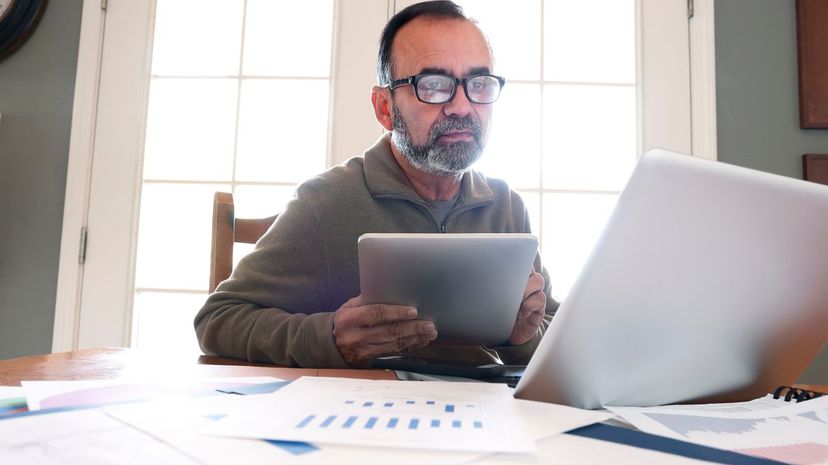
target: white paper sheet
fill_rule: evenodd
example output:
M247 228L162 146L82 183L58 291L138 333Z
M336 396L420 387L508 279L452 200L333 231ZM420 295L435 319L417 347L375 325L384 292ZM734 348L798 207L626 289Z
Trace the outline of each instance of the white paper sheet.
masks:
M280 463L286 465L300 465L322 463L335 463L339 465L361 465L373 463L393 463L397 465L426 465L430 464L451 465L470 463L487 455L486 453L400 449L385 447L362 447L338 445L318 445L310 449L283 447L256 440L201 435L194 432L239 408L239 402L246 403L250 400L234 396L212 399L204 399L187 402L158 402L107 407L106 412L159 438L208 465L217 465L229 463L242 463L249 465ZM532 440L537 440L593 423L602 421L612 416L609 412L582 410L558 405L521 400L512 400L517 417ZM527 454L505 454L516 461ZM270 412L271 417L277 417L279 413Z
M273 439L316 443L443 450L494 452L534 452L534 444L517 419L510 390L502 384L390 381L302 377L270 396L249 396L249 403L204 429L205 433L224 436Z
M45 408L87 406L158 399L166 397L189 398L219 394L214 390L218 388L237 387L279 381L276 377L206 377L194 379L189 378L180 380L164 379L138 382L120 379L108 380L42 381L21 381L29 408L33 412Z
M10 398L23 397L24 393L23 388L19 386L0 386L0 399L5 398Z
M283 443L273 444L262 440L202 435L195 432L233 411L244 398L233 396L212 399L201 399L188 402L156 402L106 407L107 414L145 431L197 459L205 465L225 465L229 463L242 463L246 465L306 465L324 463L343 465L362 465L374 463L392 463L396 465L455 465L468 462L482 455L478 453L447 451L415 451L402 449L332 445L318 446L302 443ZM270 413L275 418L279 413Z
M828 464L828 397L797 403L784 403L774 408L762 408L758 410L739 411L731 408L720 411L711 411L705 406L695 410L690 405L678 410L672 407L633 408L629 407L608 407L641 430L677 439L795 464Z
M53 413L45 415L31 415L0 419L0 462L4 465L30 465L85 464L108 465L193 465L198 463L190 457L142 432L114 419L97 409L86 409Z
M538 442L538 455L493 454L472 463L476 465L562 465L585 464L671 465L701 465L714 463L647 449L606 441L565 434L545 438Z

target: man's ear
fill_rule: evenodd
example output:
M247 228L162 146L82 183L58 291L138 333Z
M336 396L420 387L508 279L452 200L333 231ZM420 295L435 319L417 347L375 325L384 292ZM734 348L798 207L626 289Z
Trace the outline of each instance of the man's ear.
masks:
M386 130L391 131L393 128L391 111L390 90L384 87L374 86L372 89L371 97L376 119Z

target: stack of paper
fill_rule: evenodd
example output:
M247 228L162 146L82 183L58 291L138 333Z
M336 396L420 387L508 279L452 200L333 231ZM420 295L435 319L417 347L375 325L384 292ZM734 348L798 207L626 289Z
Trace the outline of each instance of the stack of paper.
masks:
M318 463L360 464L387 461L397 464L458 464L506 457L511 461L545 462L535 452L537 442L560 433L609 418L613 414L513 399L504 384L395 382L328 378L301 378L274 392L260 395L218 395L194 398L177 394L148 402L122 402L142 398L156 398L160 388L113 382L24 383L33 406L60 408L7 417L0 421L0 464L119 463L199 464ZM258 391L247 387L221 390L242 393ZM106 399L117 402L103 407L89 407ZM69 399L84 407L75 410ZM246 384L244 380L235 380L235 386Z

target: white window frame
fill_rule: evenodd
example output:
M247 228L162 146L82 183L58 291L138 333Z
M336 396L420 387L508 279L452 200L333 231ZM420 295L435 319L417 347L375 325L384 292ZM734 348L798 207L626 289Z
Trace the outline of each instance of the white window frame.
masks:
M140 186L144 128L117 121L119 116L98 103L117 97L116 101L133 100L131 116L144 120L149 79L148 54L151 38L153 0L108 0L106 12L97 1L84 1L70 143L52 348L53 352L89 347L130 345L135 236L137 232L138 201L136 192ZM690 22L689 40L667 43L663 40L647 41L648 37L661 37L670 26L659 18L684 14L684 0L639 0L638 19L643 27L636 40L641 54L638 65L640 95L647 96L639 102L639 146L643 150L660 147L716 159L715 68L713 25L713 0L695 0L695 16ZM365 141L379 136L382 131L373 120L360 122L352 116L356 108L371 112L368 95L375 80L376 35L361 33L366 22L383 24L394 10L403 7L401 0L335 0L335 15L329 147L329 164L337 164L367 148ZM90 227L91 234L113 235L103 248L92 252L87 258L104 259L110 262L94 275L88 265L79 264L82 229L93 225L99 218L120 214L120 231L111 232ZM131 186L132 193L107 205L93 204L92 188L104 178L110 184ZM106 34L108 20L128 18L129 27L139 32L121 44ZM84 282L107 290L101 299L81 305ZM364 88L364 92L335 92L338 84L354 88ZM117 53L118 67L104 66L112 61ZM108 168L107 163L119 164L120 169ZM132 206L130 212L118 207L127 204ZM679 119L668 123L671 116ZM112 75L121 71L123 77Z

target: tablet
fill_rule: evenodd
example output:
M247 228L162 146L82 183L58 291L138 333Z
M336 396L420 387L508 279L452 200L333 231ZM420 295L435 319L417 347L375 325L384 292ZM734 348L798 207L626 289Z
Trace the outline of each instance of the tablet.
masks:
M537 239L529 234L431 234L373 233L362 235L358 241L358 247L361 291L365 302L410 305L418 308L418 318L434 321L439 336L432 344L448 346L499 346L508 342L537 251Z

